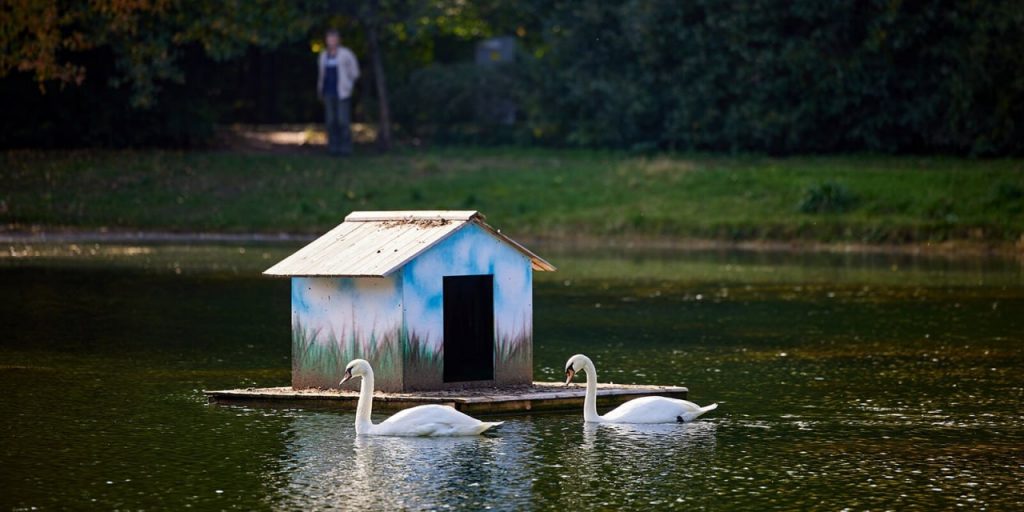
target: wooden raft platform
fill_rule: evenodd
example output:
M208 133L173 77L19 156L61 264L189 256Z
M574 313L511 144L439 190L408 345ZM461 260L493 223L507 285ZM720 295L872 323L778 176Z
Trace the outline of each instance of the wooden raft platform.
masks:
M448 405L468 414L507 414L528 412L577 410L582 408L585 392L585 385L566 386L561 383L535 382L531 385L401 393L375 392L374 399L374 411L395 411L423 404L437 404ZM294 389L290 387L272 387L223 390L203 390L210 403L223 404L238 404L274 407L322 407L354 411L358 398L357 392L325 389ZM615 406L631 399L646 396L663 396L683 399L687 398L688 388L673 386L598 384L597 404L600 408Z

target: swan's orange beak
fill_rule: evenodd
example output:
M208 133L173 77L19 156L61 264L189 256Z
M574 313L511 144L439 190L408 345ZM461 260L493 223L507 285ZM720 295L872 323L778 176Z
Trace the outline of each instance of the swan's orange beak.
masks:
M574 377L574 376L576 372L571 366L566 369L566 380L565 384L566 386L570 385Z
M352 376L351 369L347 369L344 374L343 378L340 382L339 385L343 384L352 378Z

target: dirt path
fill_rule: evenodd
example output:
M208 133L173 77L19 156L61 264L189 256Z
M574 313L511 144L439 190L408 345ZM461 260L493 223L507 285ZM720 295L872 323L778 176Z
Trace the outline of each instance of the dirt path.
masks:
M312 154L326 151L326 134L322 125L318 124L294 125L226 125L217 127L215 138L215 149L244 152L292 154ZM358 146L371 147L377 134L374 126L362 123L354 123L352 127L353 142Z
M286 233L209 233L187 232L137 231L91 231L63 229L59 230L45 230L0 232L0 243L33 244L95 243L114 244L130 243L141 244L173 243L191 245L226 243L246 244L251 243L303 243L315 239L313 235Z
M1024 260L1024 241L999 243L970 241L954 241L930 243L900 244L827 243L802 241L734 241L645 237L582 237L526 236L518 239L527 245L563 249L660 249L685 251L734 250L755 252L884 254L926 255L952 258L1005 257ZM218 233L151 231L98 231L67 229L49 229L39 227L29 230L12 230L4 232L0 227L0 244L59 244L82 243L121 244L159 244L166 243L188 245L217 244L306 243L315 239L316 235L293 233Z

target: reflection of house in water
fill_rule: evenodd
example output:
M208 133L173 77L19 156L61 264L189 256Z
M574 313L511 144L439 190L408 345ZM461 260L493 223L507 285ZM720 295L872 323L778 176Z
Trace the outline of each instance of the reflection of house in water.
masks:
M368 359L374 367L377 389L392 392L512 384L529 384L532 380L532 271L552 271L555 267L485 223L482 215L474 211L404 211L396 212L353 212L342 224L267 270L264 274L292 277L292 387L336 387L349 360L359 357Z
M694 496L700 496L700 490L709 487L700 480L707 478L708 469L716 464L717 424L711 420L682 424L610 424L587 423L583 425L582 442L572 464L563 469L565 476L581 488L601 489L603 499L613 503L627 504L621 508L637 508L645 510L659 510L674 507L685 510L693 497L679 492L678 483L682 481L693 482ZM563 497L565 509L585 508L593 501L584 497ZM541 489L540 494L551 491Z

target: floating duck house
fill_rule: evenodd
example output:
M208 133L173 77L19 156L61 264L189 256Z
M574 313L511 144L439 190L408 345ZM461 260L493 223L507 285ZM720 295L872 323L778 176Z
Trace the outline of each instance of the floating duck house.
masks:
M337 388L347 363L355 357L369 359L375 370L376 388L387 393L532 383L532 279L534 271L554 271L555 267L484 222L484 217L476 211L393 211L389 212L352 212L341 224L264 272L265 275L291 277L292 331L292 388ZM359 383L346 383L345 388L355 388Z

